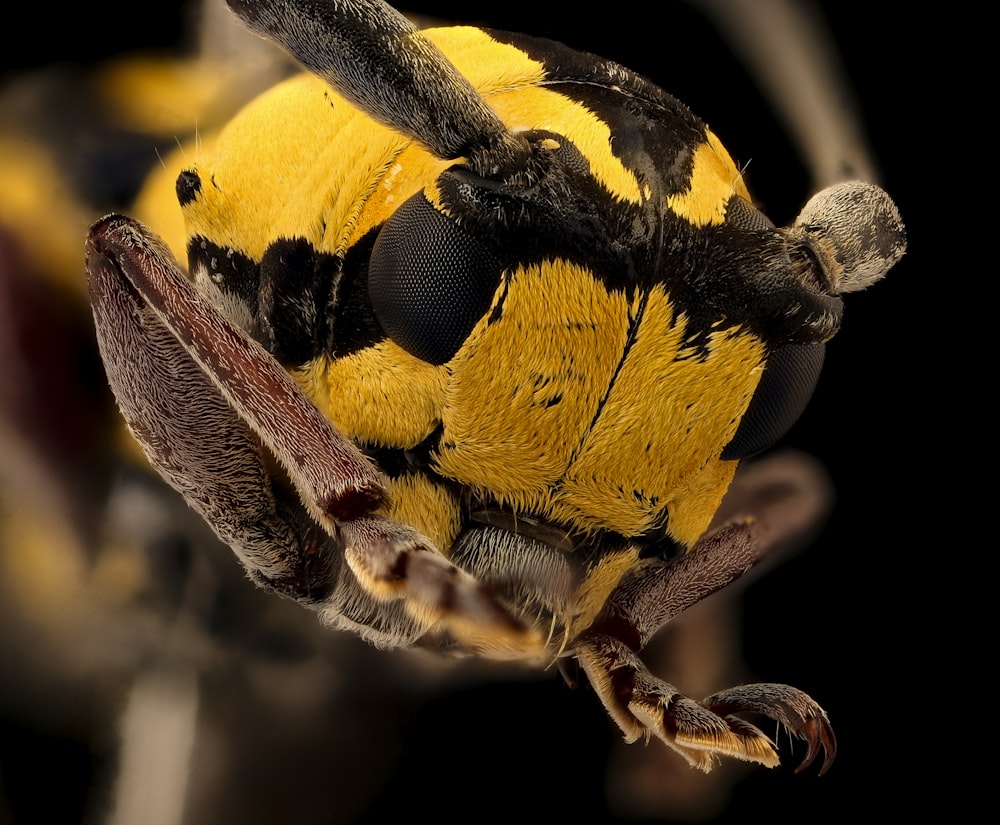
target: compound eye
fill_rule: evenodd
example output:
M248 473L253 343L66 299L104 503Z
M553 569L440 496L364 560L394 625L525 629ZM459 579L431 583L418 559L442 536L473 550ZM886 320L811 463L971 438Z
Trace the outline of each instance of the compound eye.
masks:
M726 214L726 222L741 230L756 232L774 231L775 227L772 221L762 212L742 197L733 196L727 205Z
M825 344L821 343L785 345L770 355L758 386L733 439L724 450L721 457L725 460L737 460L756 454L776 443L798 419L812 396L822 368L825 354Z
M445 363L458 351L477 322L488 309L500 281L501 264L490 248L479 238L462 229L456 221L437 210L421 193L411 198L386 221L375 242L369 265L369 296L376 316L386 333L401 347L414 356L435 365Z

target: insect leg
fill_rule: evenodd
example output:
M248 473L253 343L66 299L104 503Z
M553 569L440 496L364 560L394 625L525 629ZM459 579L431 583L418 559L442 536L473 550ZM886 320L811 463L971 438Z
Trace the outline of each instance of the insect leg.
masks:
M609 621L627 624L636 649L644 647L654 633L689 607L740 579L761 562L774 560L792 548L803 545L820 525L832 503L832 486L818 462L802 454L786 452L740 467L708 531L686 554L670 562L650 560L639 566L625 579L609 600Z
M754 684L723 691L701 701L693 701L650 673L638 654L655 632L690 606L741 578L758 563L781 552L804 537L822 518L830 502L829 483L814 461L789 453L751 465L740 472L710 531L687 554L672 562L649 560L635 569L609 599L607 611L573 649L593 686L629 741L654 734L684 756L692 765L708 771L717 756L732 756L770 766L778 763L772 741L752 725L732 714L743 712L761 714L779 722L793 734L807 740L807 754L799 770L811 764L821 750L825 752L821 773L828 769L836 753L836 741L824 710L805 693L784 685Z
M467 620L492 629L519 631L519 625L479 583L453 565L416 531L374 513L385 499L379 472L351 443L338 434L273 358L207 303L182 274L163 242L138 223L122 216L108 216L93 226L87 244L87 265L98 340L108 377L125 419L152 464L234 550L256 582L319 610L332 625L349 626L386 644L405 644L456 603ZM277 459L288 481L272 466ZM384 604L398 599L404 607Z
M778 756L770 739L754 726L734 717L724 718L651 674L636 653L620 640L609 636L594 635L575 645L575 654L588 679L629 743L654 735L685 758L689 764L706 772L711 771L717 756L729 756L773 767L778 764Z
M298 558L299 542L296 526L282 516L268 474L260 443L244 419L236 415L215 382L191 356L128 277L141 266L147 269L166 265L168 252L155 246L157 240L126 219L106 218L95 226L88 240L87 266L98 342L110 382L125 420L154 467L180 492L237 554L250 573L261 584L304 600L331 587L327 572L312 570L307 575Z
M155 336L171 335L186 352L185 373L200 368L214 383L235 411L271 447L300 492L309 491L315 518L322 523L332 518L348 518L371 511L381 503L384 495L379 474L354 445L337 434L315 407L307 402L289 375L252 340L211 308L182 274L165 246L133 219L110 215L93 226L88 242L88 268L92 271L91 295L110 304L124 297L113 295L112 280L123 284L132 301L144 304L164 329ZM147 378L133 368L135 378ZM93 279L94 268L104 277Z

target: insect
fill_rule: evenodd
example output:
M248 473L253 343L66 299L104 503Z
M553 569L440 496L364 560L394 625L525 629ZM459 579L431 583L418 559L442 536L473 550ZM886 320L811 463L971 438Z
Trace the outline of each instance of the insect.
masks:
M851 181L819 192L790 227L776 228L754 205L737 166L712 131L676 99L617 64L531 37L462 26L419 32L388 5L363 0L229 0L249 28L281 44L308 70L257 98L177 180L176 193L186 224L189 279L157 236L131 218L111 214L93 225L86 245L89 284L100 349L122 415L150 461L234 551L256 584L316 609L323 621L382 646L413 646L581 669L628 741L656 736L702 771L724 756L775 766L778 754L770 738L739 714L768 716L808 743L803 765L830 766L837 747L826 713L811 697L788 685L751 683L694 701L648 671L639 654L651 635L692 604L741 577L794 529L797 478L787 479L777 503L720 505L742 461L778 440L805 407L819 374L825 344L840 328L842 296L883 276L905 251L905 229L890 197L875 185Z

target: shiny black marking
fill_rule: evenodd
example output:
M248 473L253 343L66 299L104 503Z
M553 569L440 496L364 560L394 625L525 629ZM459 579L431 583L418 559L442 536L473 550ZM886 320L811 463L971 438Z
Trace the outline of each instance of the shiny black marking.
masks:
M534 149L528 165L509 181L484 181L459 164L442 173L437 182L442 203L450 216L498 258L504 271L564 259L587 269L610 291L633 292L662 283L685 323L690 346L705 348L710 334L726 327L755 335L773 346L824 339L836 328L842 305L839 299L808 290L796 277L785 238L758 212L734 197L729 205L736 219L712 226L695 226L667 207L667 197L688 187L694 148L705 140L705 131L695 131L696 122L638 99L625 98L618 90L557 84L558 92L582 101L608 123L615 140L611 144L625 166L633 171L648 197L638 204L619 201L592 176L588 160L565 136L543 131L524 133ZM547 148L553 140L559 149Z
M321 354L323 335L329 321L328 316L331 292L340 268L340 262L331 256L318 254L306 239L278 239L267 248L260 265L259 307L264 346L282 363L288 365L302 365Z
M207 276L220 291L236 298L245 305L254 318L258 317L259 266L247 256L217 244L201 236L192 236L187 243L189 270L193 274L203 269ZM257 330L247 330L252 335L257 336Z
M324 353L339 358L373 345L386 337L373 312L368 298L367 277L368 261L377 231L372 231L353 246L344 259L318 252L303 238L277 240L269 246L259 264L246 256L197 236L189 240L189 267L192 272L203 268L221 292L236 298L246 306L252 320L248 333L287 367L298 367Z
M183 207L194 201L201 190L201 179L197 172L186 170L179 174L175 184L176 197L180 206Z

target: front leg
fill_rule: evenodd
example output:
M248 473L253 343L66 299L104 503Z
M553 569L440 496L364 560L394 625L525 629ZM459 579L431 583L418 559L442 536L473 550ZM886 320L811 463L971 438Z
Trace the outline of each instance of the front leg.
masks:
M774 745L760 730L735 714L750 713L771 718L807 742L807 753L798 770L808 767L823 750L825 754L820 773L828 771L837 751L835 737L824 710L804 692L785 685L752 684L726 690L697 702L651 674L638 654L656 631L696 602L740 579L761 561L782 551L813 529L830 504L829 484L816 464L805 458L789 455L766 460L742 470L711 531L684 556L670 563L649 559L625 578L610 598L604 613L585 635L574 643L573 652L607 709L629 741L654 735L682 755L692 765L708 772L718 756L730 756L774 767L779 761Z
M378 515L386 496L378 470L329 423L270 355L208 303L183 275L164 243L138 223L122 216L108 216L93 226L87 242L87 268L98 341L108 378L128 426L151 463L232 548L256 583L318 610L331 624L350 627L381 644L409 644L437 622L475 628L479 634L522 637L523 627L483 586L446 559L429 541L411 528Z
M772 767L779 762L771 740L754 726L734 717L725 718L681 693L673 686L651 674L637 654L619 640L609 636L592 635L573 649L577 659L609 713L624 733L627 743L654 735L685 758L689 764L706 772L710 771L719 756L735 757Z

